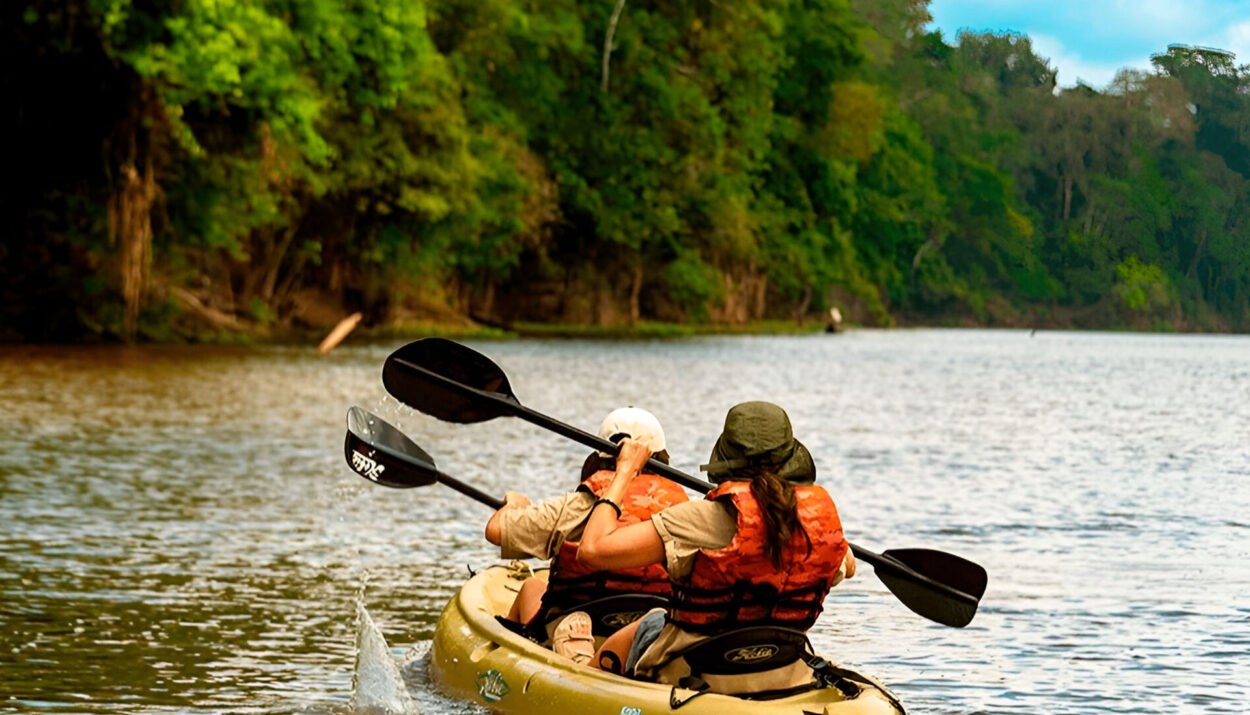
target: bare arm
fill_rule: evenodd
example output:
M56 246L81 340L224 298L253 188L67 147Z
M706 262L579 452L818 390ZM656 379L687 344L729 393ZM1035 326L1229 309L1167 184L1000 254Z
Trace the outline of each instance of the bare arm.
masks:
M492 515L485 528L485 537L492 545L500 545L502 536L501 529L502 514L507 510L528 507L531 503L527 496L510 491L505 494L505 504Z
M607 504L600 503L593 510L583 532L577 555L579 561L599 569L619 569L664 562L664 549L661 538L650 520L624 527L619 527L617 511ZM616 473L603 498L619 505L625 494L632 479L640 473L642 467L650 457L650 449L627 437L622 443L617 458Z
M629 568L664 562L665 554L663 543L652 522L648 520L622 528L617 528L602 537L592 541L588 540L584 534L579 546L577 557L579 561L601 570ZM615 523L615 512L605 505L600 505L595 512L606 511Z

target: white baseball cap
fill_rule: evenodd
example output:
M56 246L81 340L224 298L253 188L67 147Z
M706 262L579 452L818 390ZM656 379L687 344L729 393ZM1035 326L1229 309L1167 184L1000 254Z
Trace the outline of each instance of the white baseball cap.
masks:
M647 410L630 406L614 410L605 417L599 429L599 437L618 443L621 435L628 436L643 443L655 454L666 448L665 434L657 418ZM616 455L599 452L600 456L611 457Z

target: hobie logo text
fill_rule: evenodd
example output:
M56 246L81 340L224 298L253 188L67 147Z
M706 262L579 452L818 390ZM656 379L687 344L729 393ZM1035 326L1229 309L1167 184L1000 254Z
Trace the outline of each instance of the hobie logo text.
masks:
M771 658L779 652L779 646L770 644L739 648L726 652L724 658L728 661L734 663L753 663Z

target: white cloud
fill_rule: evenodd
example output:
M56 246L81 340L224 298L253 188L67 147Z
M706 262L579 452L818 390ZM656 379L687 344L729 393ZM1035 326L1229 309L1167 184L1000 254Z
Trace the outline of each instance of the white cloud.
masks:
M1217 8L1204 0L1118 0L1108 3L1079 0L1070 4L1070 11L1078 12L1088 20L1098 22L1109 32L1145 38L1154 38L1165 43L1183 41L1174 38L1194 35L1209 27L1211 19L1218 15Z
M1241 64L1250 63L1250 21L1245 21L1231 25L1209 41L1201 43L1230 51L1236 54L1236 63Z
M1057 71L1057 79L1059 87L1073 87L1080 81L1096 89L1106 88L1119 70L1125 67L1144 69L1149 68L1148 60L1133 59L1115 62L1095 62L1084 59L1080 54L1067 49L1058 39L1048 35L1038 34L1030 34L1033 50L1038 56L1045 57Z

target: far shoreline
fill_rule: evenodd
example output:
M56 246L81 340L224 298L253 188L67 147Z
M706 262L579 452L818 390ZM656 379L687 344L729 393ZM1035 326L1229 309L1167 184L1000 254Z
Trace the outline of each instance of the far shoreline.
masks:
M1152 329L1140 326L1089 326L1050 324L1029 325L1013 324L979 324L969 321L943 322L901 322L888 326L845 323L836 331L831 331L817 318L800 323L791 319L754 321L742 324L702 324L642 321L634 325L606 325L520 321L507 325L486 325L474 322L396 321L376 326L364 325L343 338L342 345L376 344L436 337L459 340L502 341L525 339L646 341L721 336L792 336L825 334L835 338L859 331L890 332L916 330L985 330L1035 333L1112 333L1154 335L1199 335L1243 337L1250 333L1204 329L1200 326L1156 326ZM128 341L112 335L87 336L77 341L0 341L0 349L36 346L93 347L260 346L308 347L313 351L331 329L310 327L270 329L257 325L246 331L205 330L173 336L167 334L158 339L142 335Z

